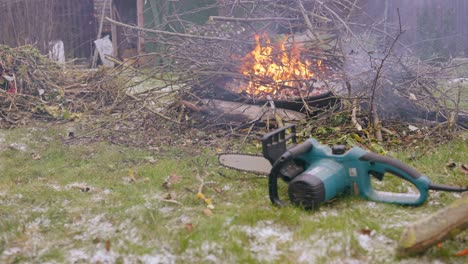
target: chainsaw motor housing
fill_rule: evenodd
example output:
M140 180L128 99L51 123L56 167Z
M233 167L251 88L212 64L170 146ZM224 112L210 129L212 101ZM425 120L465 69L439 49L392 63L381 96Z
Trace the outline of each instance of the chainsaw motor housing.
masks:
M288 188L288 195L292 204L303 208L307 210L316 209L324 202L332 198L341 193L345 192L346 185L346 181L345 177L346 175L344 166L332 160L323 160L309 165L307 170L293 178L289 183ZM326 190L325 186L329 188Z

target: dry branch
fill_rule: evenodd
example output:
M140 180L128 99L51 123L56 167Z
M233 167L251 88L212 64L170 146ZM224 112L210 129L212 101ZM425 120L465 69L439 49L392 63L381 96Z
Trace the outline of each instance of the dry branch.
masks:
M462 232L468 228L468 194L465 194L463 197L457 200L445 208L432 215L413 224L407 227L402 234L400 239L398 251L400 255L410 255L424 252L426 250L430 247Z
M134 26L119 22L112 19L108 17L104 18L109 22L118 26L124 27L140 31L159 34L178 37L189 38L206 40L221 41L238 41L235 39L231 39L215 37L211 37L196 35L187 34L174 32L160 30L150 29Z
M296 18L276 17L270 17L250 18L242 18L232 17L214 16L210 16L209 19L211 21L224 21L243 22L253 22L272 21L297 21L300 20Z

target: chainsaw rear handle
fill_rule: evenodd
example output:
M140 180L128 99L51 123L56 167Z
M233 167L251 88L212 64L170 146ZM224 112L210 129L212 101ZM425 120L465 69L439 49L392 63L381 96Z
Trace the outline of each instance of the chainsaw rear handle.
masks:
M361 161L368 162L368 174L375 176L377 179L382 180L385 173L389 173L409 182L415 186L419 192L419 194L405 193L393 193L373 190L370 181L370 177L368 177L362 182L360 187L362 191L361 194L366 198L375 201L405 205L411 205L415 206L420 205L427 199L430 182L428 178L422 175L413 168L396 159L386 157L372 152L368 152L359 158Z
M269 175L269 193L270 199L273 204L277 206L283 206L287 204L279 199L278 192L277 182L280 171L284 164L303 154L308 152L312 150L313 146L312 142L308 140L300 144L295 145L290 148L274 162L272 169Z

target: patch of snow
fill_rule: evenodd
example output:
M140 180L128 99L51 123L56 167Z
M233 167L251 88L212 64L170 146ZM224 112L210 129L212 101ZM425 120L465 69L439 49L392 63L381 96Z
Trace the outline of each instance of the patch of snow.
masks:
M339 214L338 210L334 209L327 209L325 210L320 210L320 216L323 217L335 216L339 216Z
M366 208L371 209L373 209L379 206L378 205L376 202L370 201L366 201Z
M324 234L318 230L317 234L311 237L307 241L294 242L293 246L289 249L298 254L297 263L312 263L317 262L320 258L325 257L331 253L336 252L341 252L346 251L344 247L345 244L348 244L347 240L343 233L336 232L332 233Z
M392 250L395 246L391 240L384 236L373 231L370 236L358 233L351 234L339 232L323 233L323 230L318 230L315 234L305 241L295 241L289 249L293 252L292 256L296 255L295 263L314 263L326 260L326 263L347 264L370 263L387 263L389 259L393 258L394 254ZM355 258L351 244L353 235L361 247L370 253L360 257ZM336 256L335 258L331 256Z
M35 219L34 220L34 221L27 223L25 227L27 228L25 229L31 229L38 230L42 227L46 228L50 227L51 222L50 219L46 218L42 216Z
M32 212L44 213L47 212L48 208L36 206L32 208L31 211Z
M68 199L64 199L61 204L61 206L67 208L65 207L69 207L67 206L71 203L70 202Z
M108 239L112 237L116 232L116 228L109 222L105 220L105 214L99 214L90 219L84 218L71 224L65 224L64 226L71 229L76 232L79 233L72 238L76 240L86 241L90 241L96 238L104 239Z
M160 264L158 263L165 264L171 264L176 263L177 257L168 251L162 248L161 252L157 251L152 252L151 254L147 254L139 257L137 258L141 263L146 264ZM128 261L123 261L126 263L131 263L136 261L132 259Z
M232 189L232 186L229 184L227 184L222 187L222 191L228 191Z
M27 151L27 145L22 143L12 143L8 146L12 149L24 152Z
M99 190L99 192L94 194L91 199L92 199L92 201L96 203L107 199L106 196L107 195L111 193L111 191L107 189L103 189L105 190ZM115 205L117 205L116 203Z
M221 246L214 242L209 241L205 241L199 246L191 246L185 253L183 257L183 260L189 261L195 259L202 259L201 263L223 263L222 259L219 259L219 256L223 256L223 249Z
M448 81L449 84L456 83L463 83L468 82L468 78L455 78Z
M116 263L117 257L118 257L117 254L113 251L112 250L108 251L104 249L101 249L94 253L94 254L91 258L90 262L93 263L98 263L107 264L107 263L111 264Z
M9 248L3 251L2 255L5 256L10 256L15 255L21 252L21 248L17 247L11 247L13 248Z
M132 220L128 219L118 225L117 230L125 239L126 240L121 240L121 242L127 244L125 243L129 242L133 244L140 244L142 243L142 239L139 232L137 227L132 223Z
M160 193L154 193L156 194L149 195L145 195L144 197L145 201L144 206L146 209L156 209L160 203L161 197L162 199L162 194Z
M278 256L282 253L283 249L280 247L284 244L292 241L293 233L285 227L273 225L273 221L261 221L255 226L243 226L236 228L243 232L249 237L250 245L249 247L259 261L272 261L276 260Z
M361 248L365 250L373 256L373 261L376 261L376 263L380 263L385 261L389 257L395 255L396 242L390 239L385 236L374 231L369 234L363 234L361 233L355 234L355 238L356 238Z
M62 191L62 186L61 186L57 184L49 184L49 187L56 191Z
M81 261L85 261L89 259L90 257L88 253L81 249L73 249L68 253L69 257L68 259L70 263L78 263Z
M175 210L174 209L173 207L172 207L166 206L158 209L160 213L161 212L163 214L167 214Z

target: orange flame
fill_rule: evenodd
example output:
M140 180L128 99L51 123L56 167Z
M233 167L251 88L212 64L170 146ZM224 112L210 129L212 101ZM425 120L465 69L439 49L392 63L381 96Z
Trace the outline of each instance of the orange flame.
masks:
M254 49L240 60L243 62L241 69L241 73L249 78L248 86L242 89L250 95L270 94L277 95L282 88L301 88L303 85L303 81L309 80L314 77L314 73L310 71L311 62L307 60L302 62L300 56L300 49L294 42L288 51L285 45L287 37L274 46L268 36L264 34L262 35L255 35L255 40L256 44ZM322 62L318 60L317 65L320 66ZM262 46L262 39L264 44Z

